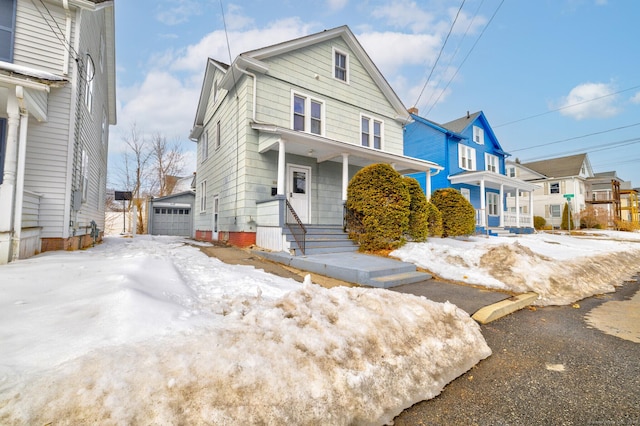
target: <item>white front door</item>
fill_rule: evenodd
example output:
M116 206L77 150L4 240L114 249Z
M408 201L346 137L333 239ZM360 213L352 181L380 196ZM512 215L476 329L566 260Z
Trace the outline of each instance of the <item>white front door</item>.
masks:
M215 240L214 241L219 239L219 230L218 232L219 224L219 197L217 194L213 199L213 212L212 235L212 240Z
M291 205L297 214L300 220L304 223L310 223L310 198L311 176L311 169L310 167L287 164L287 197Z

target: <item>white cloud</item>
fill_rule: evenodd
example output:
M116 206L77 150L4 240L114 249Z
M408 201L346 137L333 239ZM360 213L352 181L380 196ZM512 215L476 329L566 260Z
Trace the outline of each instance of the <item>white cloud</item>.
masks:
M254 19L242 13L243 9L242 7L234 4L229 4L227 12L225 14L225 20L228 31L240 30L248 27L254 24Z
M572 89L567 96L562 98L555 108L564 108L559 112L563 115L579 120L594 118L605 118L614 116L621 111L616 105L617 96L611 94L615 92L613 84L601 83L585 83L577 86Z
M636 104L640 104L640 92L638 92L630 99L632 103Z
M398 28L404 28L409 27L414 32L422 32L433 28L435 19L434 15L423 10L414 1L396 0L394 2L374 8L372 12L373 17L386 20L388 24Z
M417 65L426 66L434 62L438 52L440 40L437 36L426 34L408 34L396 32L372 32L358 35L358 39L373 61L381 71L385 77L391 77L401 68L408 65Z
M156 19L166 25L177 25L188 21L191 16L200 14L201 6L199 3L193 0L173 0L173 1L158 5L158 11L156 14Z
M344 8L348 2L348 0L327 0L327 4L330 10L335 12L340 10Z

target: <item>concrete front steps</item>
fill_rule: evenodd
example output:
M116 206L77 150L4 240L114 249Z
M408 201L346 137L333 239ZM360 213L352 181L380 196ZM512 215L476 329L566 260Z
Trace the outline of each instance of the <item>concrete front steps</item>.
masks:
M332 253L345 252L357 252L358 246L348 238L348 234L344 232L342 227L338 225L304 225L307 231L305 243L305 251L303 252L296 242L288 228L285 225L283 232L287 240L290 244L290 253L295 256Z

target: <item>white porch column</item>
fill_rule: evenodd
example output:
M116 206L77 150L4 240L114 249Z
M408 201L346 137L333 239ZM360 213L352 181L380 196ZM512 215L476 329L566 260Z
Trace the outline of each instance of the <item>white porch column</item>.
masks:
M484 178L482 178L480 182L480 198L481 206L480 204L481 210L481 226L485 226L487 225L486 216L486 204L485 183Z
M431 186L431 169L428 169L426 172L426 197L427 201L429 201L431 197L431 191L432 193Z
M29 115L24 105L24 95L22 86L16 87L16 95L20 102L20 124L18 144L18 155L16 179L15 193L14 222L14 234L12 240L11 255L12 261L18 260L20 252L20 245L22 225L22 211L24 196L25 165L26 161L26 149L27 139L28 119Z
M15 193L17 170L18 134L18 129L20 120L19 115L19 108L14 94L8 92L7 103L7 137L6 141L3 180L0 190L0 234L5 233L0 240L0 264L7 264L11 259L11 250L13 234L13 219L15 212Z
M342 155L342 201L346 201L347 199L347 190L349 177L348 176L349 163L348 159L349 155L350 154L344 153Z
M500 184L499 203L499 225L502 229L504 226L504 184Z
M520 217L520 190L516 188L515 206L516 216L516 226L519 227L520 227L520 221L519 223Z
M533 203L533 191L531 191L527 194L529 194L529 209L530 223L530 227L533 228L534 228L534 222Z
M285 152L285 143L281 138L278 142L279 146L278 154L277 175L277 195L285 195L285 183L286 179L285 172L286 168L285 159L286 150Z

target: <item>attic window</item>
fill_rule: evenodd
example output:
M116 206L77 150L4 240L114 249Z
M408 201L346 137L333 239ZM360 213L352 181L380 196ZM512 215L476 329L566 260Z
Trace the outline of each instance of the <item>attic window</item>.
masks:
M483 145L484 143L484 130L481 128L477 126L473 126L473 141L478 144Z
M334 48L333 51L333 66L334 70L333 75L335 79L348 83L349 81L349 72L348 68L349 62L349 58L347 54L338 50Z

